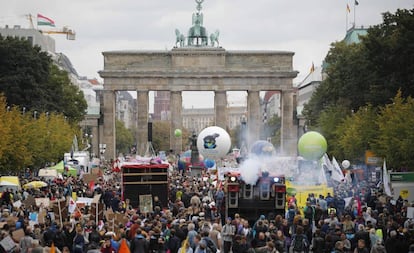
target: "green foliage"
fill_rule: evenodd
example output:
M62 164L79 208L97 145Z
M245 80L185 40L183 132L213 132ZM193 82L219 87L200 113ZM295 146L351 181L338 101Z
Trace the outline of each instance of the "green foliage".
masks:
M53 108L52 112L53 111L61 112L62 113L74 122L80 122L84 117L86 113L87 107L87 103L85 99L82 91L76 86L71 84L66 71L60 70L57 66L52 64L50 70L50 74L48 82L48 92L53 92L48 98L46 102L50 103L49 108Z
M272 115L274 116L270 117L266 125L264 130L266 137L269 137L272 143L276 149L279 149L280 148L281 140L281 118L277 115Z
M351 115L348 115L334 131L337 139L335 147L337 147L335 151L343 153L343 156L336 156L340 159L346 159L351 157L354 161L363 162L365 151L372 149L371 142L376 139L378 132L377 121L378 117L376 107L375 109L371 104L362 108L357 112Z
M409 143L412 143L412 116L409 110L414 92L414 49L413 45L414 37L414 9L410 10L398 10L395 14L387 13L383 14L383 23L368 29L368 35L361 38L361 43L349 45L343 42L333 43L331 48L325 60L327 66L325 70L326 78L315 91L309 103L305 105L303 113L310 128L321 132L328 141L328 151L339 159L343 158L355 161L362 161L363 155L367 149L373 150L376 155L386 157L391 166L400 167L409 167L414 171L414 164L410 155L413 151ZM402 91L393 99L398 90Z
M159 121L154 121L152 125L153 129L153 137L152 135L153 142L152 140L153 147L156 152L161 151L167 151L171 148L169 148L170 140L170 125L171 125L169 121L165 121L157 120ZM177 137L173 137L177 139L179 138Z
M17 105L28 108L34 108L36 104L39 101L43 100L42 95L44 95L45 90L44 84L47 82L49 73L49 66L51 63L51 59L46 52L42 52L38 46L32 47L28 41L12 37L2 38L0 35L0 92L3 92L7 98L8 105Z
M122 121L116 120L115 124L116 132L116 147L117 153L129 154L130 152L131 147L135 144L133 133L128 129L127 129Z
M366 58L369 64L369 69L372 74L371 77L370 87L367 100L375 106L389 103L396 93L400 90L403 97L414 96L414 48L413 44L414 38L414 9L408 10L397 10L395 14L387 13L383 13L383 23L375 26L368 30L368 35L361 41L365 49Z
M343 156L342 150L337 148L338 135L335 131L338 125L342 123L348 114L349 115L351 113L346 106L342 105L335 106L330 106L325 110L321 114L318 120L318 126L315 130L319 132L324 136L327 141L328 145L328 152L334 155L339 158Z
M414 167L414 133L413 129L414 123L414 99L410 97L406 98L406 99L402 97L402 93L399 91L392 101L394 102L381 108L380 115L377 122L379 130L378 132L378 136L373 145L374 146L373 151L378 155L385 158L392 167L397 168L410 168L412 171Z
M38 46L33 47L28 41L11 37L3 38L0 36L0 91L6 96L8 105L15 105L20 107L24 107L28 110L43 112L53 112L62 113L66 116L73 122L78 122L82 120L86 112L87 105L82 93L78 88L70 83L67 72L60 70L57 66L53 64L51 58L46 52L42 52Z
M62 114L45 114L47 113L36 114L32 111L26 111L23 115L21 107L9 107L7 106L5 97L0 95L0 133L2 137L0 140L0 172L7 173L11 171L18 171L30 166L38 168L42 167L48 162L58 162L62 157L63 153L70 149L73 137L78 128L77 126L70 125Z

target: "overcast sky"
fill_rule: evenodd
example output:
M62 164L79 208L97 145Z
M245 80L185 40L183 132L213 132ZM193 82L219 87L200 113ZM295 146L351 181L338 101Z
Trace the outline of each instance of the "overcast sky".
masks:
M122 50L169 50L175 45L175 28L186 34L191 24L191 14L196 11L196 4L193 0L38 0L0 0L0 26L18 24L25 28L30 26L24 15L29 13L35 16L39 13L54 20L57 27L68 26L76 31L76 41L67 41L63 35L53 35L56 41L56 50L68 56L79 74L91 78L100 76L96 73L103 68L103 51ZM285 50L294 52L294 69L300 72L294 82L298 83L308 74L312 63L319 66L330 48L330 43L344 39L346 29L347 3L352 10L348 15L348 28L354 22L354 0L204 0L202 12L204 13L204 25L209 33L220 30L220 45L227 50ZM399 8L414 8L414 0L358 0L359 4L356 8L356 26L368 26L382 23L382 12L394 12ZM191 106L191 102L186 103Z

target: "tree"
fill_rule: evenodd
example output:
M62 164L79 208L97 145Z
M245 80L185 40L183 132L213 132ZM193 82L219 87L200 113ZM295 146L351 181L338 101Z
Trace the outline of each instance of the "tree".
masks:
M325 71L327 77L315 91L310 101L304 108L304 114L308 122L315 123L323 111L330 106L337 104L346 104L350 110L357 111L362 107L371 103L374 107L388 104L400 88L403 98L414 94L414 53L414 48L411 43L414 39L414 9L410 10L399 10L394 14L387 13L383 14L383 23L368 29L367 35L361 38L361 43L348 45L344 42L334 42L325 59L326 67Z
M4 38L0 36L0 91L6 96L8 105L15 105L26 108L26 110L36 110L39 112L56 112L65 114L71 121L79 122L86 113L87 105L82 92L75 86L70 83L67 72L60 70L57 66L53 64L51 58L46 52L42 52L38 46L33 46L26 40L10 37Z
M51 63L51 58L37 46L32 47L32 46L27 40L11 37L4 38L0 36L0 92L3 92L7 98L8 105L17 105L28 108L34 108L33 104L44 99L42 96L46 92L43 86L48 81L49 67Z
M156 152L161 151L165 151L169 150L170 144L170 125L171 125L169 121L165 121L159 120L158 121L154 121L152 125L153 129L152 143L154 148Z
M276 114L271 117L270 118L265 126L265 135L270 138L271 142L275 147L277 149L281 148L280 147L281 141L281 118L277 115Z
M122 121L116 120L115 124L116 132L116 149L118 153L120 153L129 154L130 152L131 147L135 144L134 137L131 131L127 129Z
M362 46L359 44L354 44L348 45L344 42L335 42L332 46L328 54L325 59L326 65L326 78L316 89L309 103L305 105L303 114L311 125L316 123L319 116L325 109L338 104L346 105L350 111L357 111L359 107L366 105L367 100L366 95L369 90L368 84L371 77L369 68L367 70L367 63Z
M396 93L400 90L403 97L414 96L414 60L414 49L413 45L414 37L414 9L409 10L405 9L398 9L394 15L388 12L383 14L383 22L369 29L367 36L362 39L362 42L367 60L370 64L369 69L372 74L371 77L369 91L367 101L375 106L389 103Z
M373 144L373 152L380 156L386 158L387 162L395 168L409 168L413 171L414 165L414 155L413 157L414 149L414 133L413 129L414 123L414 100L412 97L404 98L402 96L402 92L398 92L391 102L394 102L381 108L377 123L379 129L377 138Z
M363 163L365 151L373 149L371 144L375 141L378 132L377 121L378 116L377 109L370 105L364 107L354 114L348 115L336 129L335 134L338 139L335 148L336 153L342 153L344 157L337 157L341 159L346 159Z
M44 108L51 111L61 112L73 122L77 122L81 121L84 117L86 113L87 107L87 103L85 99L82 91L76 86L71 84L68 75L66 71L61 70L55 65L51 63L50 69L50 73L49 78L47 83L48 89L47 87L46 91L52 94L47 99L46 103L51 103Z
M0 140L0 171L6 173L13 171L17 172L29 166L37 168L42 167L48 162L56 162L60 160L65 152L70 149L74 134L78 131L78 127L69 123L62 114L49 114L45 113L41 114L36 114L32 111L25 111L24 114L22 109L16 106L12 107L7 106L5 97L0 94L0 133L2 137Z
M345 119L352 111L349 111L347 106L342 104L335 105L337 106L332 105L323 111L320 116L317 123L317 128L313 130L320 132L324 136L327 141L328 145L328 152L339 158L343 157L343 150L338 148L338 141L340 134L336 130L337 128Z

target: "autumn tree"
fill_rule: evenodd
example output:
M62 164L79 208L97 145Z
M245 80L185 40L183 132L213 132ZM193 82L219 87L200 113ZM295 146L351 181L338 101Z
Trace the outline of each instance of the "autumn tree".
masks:
M393 99L391 103L381 108L377 122L378 126L378 135L373 145L373 151L380 156L386 158L387 163L391 164L393 168L407 168L414 169L414 133L413 129L414 123L414 99L410 96L406 98L402 98L402 92L399 92Z
M372 150L372 144L375 140L377 138L378 130L377 124L378 116L377 108L373 107L371 104L362 108L355 113L349 115L343 120L340 123L334 131L337 140L334 146L333 154L340 159L349 159L354 161L363 162L364 160L364 155L367 150Z

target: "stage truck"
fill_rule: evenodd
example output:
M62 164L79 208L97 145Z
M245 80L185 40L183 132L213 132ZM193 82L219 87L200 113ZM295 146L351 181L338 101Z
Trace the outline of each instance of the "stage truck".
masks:
M267 218L272 219L278 214L284 215L285 211L286 195L285 177L272 175L267 172L262 172L255 185L244 183L239 171L229 171L225 175L225 183L226 209L226 215L233 217L236 213L252 222L262 215L265 215Z
M168 193L169 189L168 184L168 174L169 164L161 164L139 163L126 162L121 165L122 185L122 200L129 199L133 208L139 207L142 212L151 212L152 210L154 197L157 196L161 202L164 209L168 204Z

